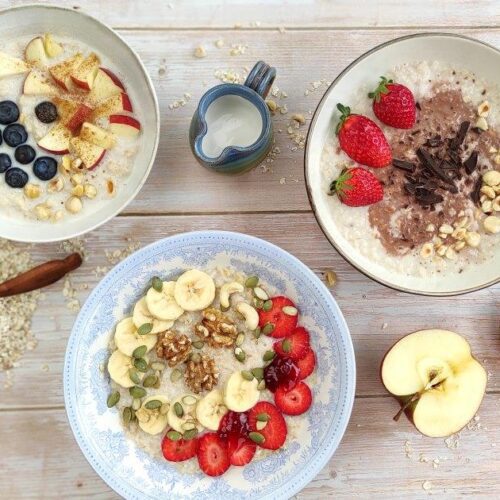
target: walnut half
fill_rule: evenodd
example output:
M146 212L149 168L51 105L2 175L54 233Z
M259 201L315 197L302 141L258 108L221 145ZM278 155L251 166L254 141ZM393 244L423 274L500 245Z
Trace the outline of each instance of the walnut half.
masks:
M209 391L218 383L219 374L214 359L206 355L195 354L187 361L184 376L186 385L195 393L197 394L204 390Z
M160 334L156 346L157 357L167 359L169 367L173 367L180 363L184 362L190 355L192 347L190 338L183 334L178 334L173 331L169 330Z
M228 347L232 347L238 334L237 329L232 320L224 315L219 309L210 308L203 311L203 318L201 322L195 325L195 333L204 340L212 347L217 348Z

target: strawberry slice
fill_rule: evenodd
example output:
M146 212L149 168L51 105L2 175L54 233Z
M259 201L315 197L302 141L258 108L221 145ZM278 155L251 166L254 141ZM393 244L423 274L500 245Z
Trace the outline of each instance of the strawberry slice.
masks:
M263 448L273 450L280 448L285 442L287 434L287 428L285 420L280 411L271 403L263 401L256 404L249 412L249 422L251 431L250 438L257 439L262 442L255 441ZM267 419L266 425L262 428L260 428L264 422L263 419Z
M271 298L272 306L269 311L259 310L259 326L262 328L271 323L274 327L272 331L269 335L275 338L280 338L285 337L290 334L297 325L298 315L295 304L289 299L283 296L276 296L278 297ZM290 314L295 311L296 314ZM282 311L284 307L286 311Z
M256 445L248 437L250 430L248 420L248 412L239 412L229 411L223 417L219 425L218 434L227 445L228 453L231 465L245 465L251 461L255 453Z
M221 439L217 433L207 433L200 437L198 441L198 445L197 456L199 465L204 473L210 476L219 476L226 472L230 466L229 456L226 443Z
M278 355L282 357L290 357L294 362L304 358L310 350L310 337L308 332L304 327L299 327L294 330L292 334L284 339L274 343L273 348Z
M234 451L230 455L230 461L231 465L242 466L248 464L253 458L255 454L256 450L256 443L249 440L247 440L242 444Z
M195 456L198 448L198 439L192 439L188 440L180 439L175 441L170 439L165 435L161 444L163 456L168 460L174 462L179 462L187 460Z
M293 389L286 391L284 387L279 387L275 393L275 402L278 408L284 413L288 415L298 415L302 414L308 410L312 403L312 394L310 389L306 383L301 381Z
M299 369L299 379L301 380L307 378L314 371L316 363L316 359L314 351L310 349L303 359L299 359L296 363Z

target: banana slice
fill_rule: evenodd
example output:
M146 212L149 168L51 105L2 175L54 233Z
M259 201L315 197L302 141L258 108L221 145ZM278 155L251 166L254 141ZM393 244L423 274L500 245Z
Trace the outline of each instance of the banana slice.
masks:
M219 424L223 417L228 412L228 408L225 406L222 390L214 389L201 399L196 406L196 418L204 427L210 430L217 431L219 427Z
M168 282L163 282L162 292L159 292L152 287L147 291L146 300L147 308L152 315L161 320L175 320L182 315L184 311L182 307L179 306L174 298L174 291L176 283L172 281Z
M239 371L232 374L227 381L224 392L224 401L228 409L238 412L243 412L248 410L254 406L258 401L260 396L260 392L257 387L259 381L255 378L250 381L246 380L242 375L240 371Z
M225 284L221 286L219 294L219 298L221 306L228 308L230 305L230 295L234 293L242 293L244 290L244 286L237 282L231 282Z
M199 400L199 397L192 394L185 394L172 401L167 416L169 426L178 432L183 433L187 430L195 428L200 432L203 430L203 426L196 418L196 407ZM182 407L182 412L178 414L175 410Z
M146 299L144 296L136 304L133 311L133 322L137 329L144 324L149 323L153 325L153 327L150 333L155 334L165 331L169 329L173 326L174 322L172 321L158 319L151 314L147 306Z
M130 388L136 384L130 379L129 371L133 366L133 358L126 355L117 349L110 356L107 367L111 379L119 385L125 388ZM140 379L144 378L144 373L138 371L137 373Z
M128 317L119 322L116 327L114 339L116 347L123 353L128 356L132 356L132 354L136 348L145 345L148 353L155 345L157 340L156 335L147 334L145 335L139 335L133 321L132 317Z
M167 416L169 407L168 404L168 400L165 396L159 395L155 395L147 398L143 401L141 408L135 412L139 426L143 431L149 434L154 435L161 433L166 427L168 423ZM148 408L147 404L152 401L158 401L163 404L157 408Z
M201 271L193 269L182 274L178 279L175 285L174 297L177 303L186 311L199 311L204 309L212 303L215 297L215 284L212 278L207 274Z

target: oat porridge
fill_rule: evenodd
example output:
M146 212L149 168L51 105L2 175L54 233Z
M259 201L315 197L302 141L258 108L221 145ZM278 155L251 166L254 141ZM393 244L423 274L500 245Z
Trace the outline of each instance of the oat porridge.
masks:
M124 83L110 68L114 66L102 55L74 39L43 34L32 39L23 38L2 43L0 54L0 210L13 219L29 219L55 223L80 214L87 214L97 211L125 185L140 144L141 123L133 116L133 107Z
M334 222L346 240L365 256L400 274L410 276L429 276L459 273L471 265L492 261L500 230L500 88L481 81L474 74L437 62L420 62L396 67L382 78L378 88L360 88L348 106L339 105L341 116L337 132L332 130L324 147L321 160L323 191L330 194L329 204Z
M232 268L190 269L172 281L153 276L145 294L133 307L131 316L124 318L117 324L109 345L110 353L107 368L111 381L108 407L116 407L128 436L153 456L177 463L183 473L192 473L201 470L209 476L220 476L231 466L243 466L287 445L294 437L294 428L312 404L312 393L305 379L313 374L317 360L310 344L309 332L301 326L298 307L289 298L282 296L271 297L257 276L246 276Z

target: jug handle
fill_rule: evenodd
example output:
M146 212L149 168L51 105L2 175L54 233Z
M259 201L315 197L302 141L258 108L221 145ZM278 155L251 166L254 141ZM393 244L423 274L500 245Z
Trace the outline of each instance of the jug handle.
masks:
M245 81L244 85L250 88L259 94L264 99L266 98L271 88L276 76L276 69L270 66L263 61L257 62L248 75Z

